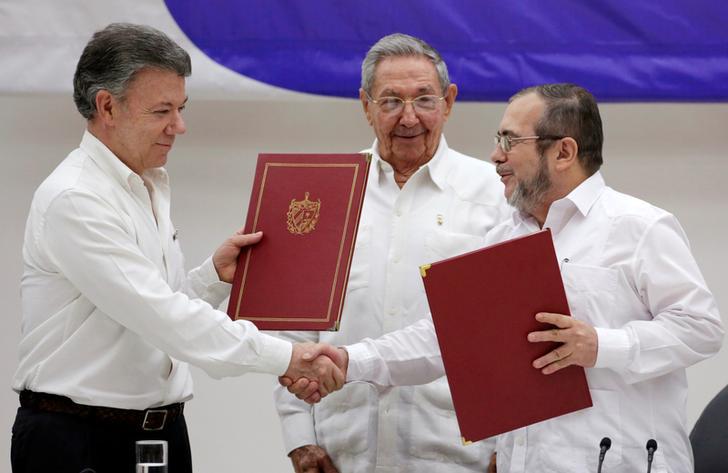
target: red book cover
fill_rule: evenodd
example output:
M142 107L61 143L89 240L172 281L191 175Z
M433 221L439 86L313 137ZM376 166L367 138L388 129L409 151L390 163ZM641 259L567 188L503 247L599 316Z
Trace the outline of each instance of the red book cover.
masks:
M263 239L259 243L241 251L238 262L227 312L232 319L248 319L264 330L338 330L371 158L368 154L259 154L245 228L246 233L264 231Z
M548 329L554 326L537 322L534 317L537 312L570 313L549 229L421 267L423 279L463 441L468 442L480 440L571 412L592 406L584 368L571 366L546 376L531 365L533 361L557 347L559 343L529 343L526 338L529 332Z

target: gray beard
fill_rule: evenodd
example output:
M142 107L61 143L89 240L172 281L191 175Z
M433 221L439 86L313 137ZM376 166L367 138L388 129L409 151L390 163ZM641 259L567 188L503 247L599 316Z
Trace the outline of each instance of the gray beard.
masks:
M545 155L541 155L539 159L539 167L537 175L528 181L522 181L517 183L513 192L507 200L510 205L522 212L530 214L536 207L542 203L546 194L550 189L552 185L549 172L546 163Z

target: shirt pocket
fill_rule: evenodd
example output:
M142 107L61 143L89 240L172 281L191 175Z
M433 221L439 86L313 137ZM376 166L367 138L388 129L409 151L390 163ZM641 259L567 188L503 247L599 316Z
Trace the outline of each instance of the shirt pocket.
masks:
M612 442L610 449L603 462L603 471L621 471L623 436L619 392L609 390L591 389L590 393L593 401L593 407L570 413L536 425L539 432L534 440L540 460L545 472L554 473L568 471L597 471L599 447L602 438L609 437Z
M478 471L485 471L493 448L492 442L484 441L465 446L462 443L462 438L453 405L448 383L444 377L426 385L413 387L410 423L409 429L405 434L412 438L409 442L409 454L414 458L444 463L455 463L461 465L467 465Z
M437 261L481 248L484 246L484 237L480 235L475 235L464 233L450 232L438 229L430 231L426 236L424 241L425 249L425 253L429 263Z
M370 283L370 265L369 261L371 252L372 229L371 225L364 225L359 227L355 244L349 275L347 286L347 291L350 292L361 288L368 287Z
M329 395L313 407L314 426L318 444L328 452L333 459L344 458L365 454L371 445L376 445L378 423L377 418L379 393L372 384L362 382L346 383L343 389Z
M617 269L568 263L563 263L561 272L571 314L574 318L587 322L593 326L609 328L623 325L609 315L614 312L617 303L616 298L618 279L618 273Z

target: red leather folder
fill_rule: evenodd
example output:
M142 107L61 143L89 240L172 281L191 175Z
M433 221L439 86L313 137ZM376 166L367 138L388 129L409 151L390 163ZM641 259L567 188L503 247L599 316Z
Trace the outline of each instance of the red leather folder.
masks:
M549 229L514 239L422 267L422 275L463 441L476 441L591 406L592 402L583 367L571 366L547 376L531 365L533 361L560 345L556 343L529 343L526 338L529 332L554 327L535 321L534 314L543 311L570 315L569 309Z
M264 231L263 240L240 253L227 313L233 320L246 319L254 322L260 330L338 330L371 157L366 154L259 154L245 228L246 233Z

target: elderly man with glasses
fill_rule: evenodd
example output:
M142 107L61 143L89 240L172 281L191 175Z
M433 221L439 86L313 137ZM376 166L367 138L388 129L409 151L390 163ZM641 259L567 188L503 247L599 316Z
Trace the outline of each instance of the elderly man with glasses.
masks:
M457 85L450 83L446 66L438 52L418 38L396 33L379 40L370 50L362 63L361 101L367 119L377 137L370 151L373 159L339 333L284 333L289 339L327 342L336 345L352 343L366 337L377 337L427 317L428 308L418 266L479 247L483 235L510 213L503 197L503 188L491 164L468 157L449 148L442 132L457 96ZM489 442L463 447L447 383L444 378L424 386L387 389L364 383L354 383L312 408L279 388L275 394L287 449L297 472L369 472L430 471L458 473L486 471L493 445Z

